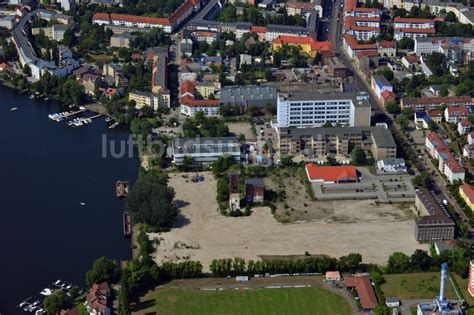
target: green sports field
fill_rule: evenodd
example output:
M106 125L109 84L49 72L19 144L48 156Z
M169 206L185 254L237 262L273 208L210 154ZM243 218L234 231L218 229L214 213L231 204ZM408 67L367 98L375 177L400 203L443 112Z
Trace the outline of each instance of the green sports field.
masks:
M204 314L247 314L304 314L339 315L352 314L351 306L342 296L322 288L311 287L307 288L263 289L239 290L211 291L202 291L161 288L150 292L140 299L136 314L191 314L195 315Z

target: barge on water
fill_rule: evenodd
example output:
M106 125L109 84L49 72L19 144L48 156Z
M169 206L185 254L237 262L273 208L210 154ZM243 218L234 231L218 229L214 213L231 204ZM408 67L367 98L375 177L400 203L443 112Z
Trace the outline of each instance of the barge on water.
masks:
M123 215L123 230L124 236L128 237L132 235L132 228L131 217L129 212L124 212Z
M116 182L116 194L118 198L123 198L127 196L129 191L129 182L127 181L120 181L120 180Z

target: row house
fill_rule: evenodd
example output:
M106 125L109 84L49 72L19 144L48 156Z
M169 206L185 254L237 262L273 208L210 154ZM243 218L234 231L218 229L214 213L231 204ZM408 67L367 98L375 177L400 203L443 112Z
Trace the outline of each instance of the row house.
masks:
M465 175L465 169L461 166L453 155L446 140L441 139L440 135L434 131L433 131L426 137L425 146L431 157L438 161L438 168L448 179L452 183L458 180L464 181Z
M346 12L346 16L359 17L380 17L382 13L380 9L376 8L365 8L359 7L357 6L358 2L357 0L347 0L345 8Z
M374 44L359 44L356 38L353 36L349 34L344 34L343 39L343 47L350 57L355 58L358 53L363 52L373 52L377 53L377 46Z
M289 16L298 15L303 15L309 11L313 11L317 12L319 16L322 16L322 11L323 9L321 5L321 1L316 1L318 2L287 2L286 5L286 9L287 13Z
M457 123L460 121L468 119L469 113L468 109L464 106L452 106L446 108L444 113L445 117L445 121L449 123Z
M400 103L402 109L407 108L412 108L418 111L423 110L433 109L437 109L437 107L445 105L449 107L454 106L473 106L473 99L469 96L449 96L447 97L434 97L412 98L402 98Z
M346 16L345 19L344 26L345 30L348 34L352 35L359 41L366 41L376 37L380 34L380 17L358 17Z
M435 19L408 18L396 17L394 20L394 37L396 40L400 40L404 37L412 38L413 39L423 37L427 37L428 35L432 35L436 33L435 26Z

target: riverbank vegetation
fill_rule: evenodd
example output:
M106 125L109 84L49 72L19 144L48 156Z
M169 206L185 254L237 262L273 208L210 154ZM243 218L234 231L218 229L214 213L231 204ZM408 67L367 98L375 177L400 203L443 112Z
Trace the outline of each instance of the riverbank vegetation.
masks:
M166 230L172 227L178 213L178 210L173 201L175 194L174 190L168 186L168 177L164 172L157 170L152 170L146 171L140 168L137 180L132 190L128 196L126 204L126 209L131 213L133 222L145 224L154 230Z

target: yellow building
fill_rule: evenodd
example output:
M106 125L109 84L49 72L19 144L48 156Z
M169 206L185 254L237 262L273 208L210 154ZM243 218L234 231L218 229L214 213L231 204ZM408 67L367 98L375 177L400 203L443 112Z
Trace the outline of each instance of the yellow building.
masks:
M472 210L474 209L474 187L466 183L465 183L459 187L459 193L461 197L465 202L468 207Z
M214 95L216 92L220 90L220 84L221 83L217 82L203 81L205 82L198 82L196 85L196 89L199 94L204 98L209 99L210 95Z
M334 55L332 48L331 42L327 41L323 41L319 42L313 38L308 36L301 37L295 36L290 36L280 35L273 40L272 47L273 51L278 51L285 45L291 46L295 46L299 47L301 51L309 56L309 57L314 58L318 52Z

